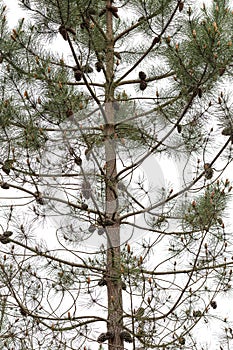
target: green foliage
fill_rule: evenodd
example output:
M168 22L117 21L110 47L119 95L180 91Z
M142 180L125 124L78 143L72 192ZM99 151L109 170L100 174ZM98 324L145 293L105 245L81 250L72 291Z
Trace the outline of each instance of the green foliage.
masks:
M182 92L188 94L192 93L201 94L202 90L206 92L213 88L218 76L223 74L232 59L233 49L232 42L227 34L229 27L232 29L231 12L224 2L218 2L214 4L209 12L204 8L199 16L194 16L190 10L189 15L189 19L185 22L186 34L187 38L176 42L167 39L169 44L167 53L169 62L176 73L176 78Z
M204 230L208 230L213 227L219 226L224 228L223 224L222 215L226 207L229 194L228 193L231 189L229 182L230 181L222 182L217 181L216 184L209 185L207 186L204 194L197 197L187 209L184 218L184 226L192 229L195 231Z

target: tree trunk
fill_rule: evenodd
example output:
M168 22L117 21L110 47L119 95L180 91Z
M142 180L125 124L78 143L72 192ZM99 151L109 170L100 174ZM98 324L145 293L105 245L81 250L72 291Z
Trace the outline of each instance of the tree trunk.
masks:
M116 174L117 176L116 157L116 151L114 139L114 125L115 121L114 116L113 102L114 98L114 89L112 84L114 77L114 47L112 21L112 12L107 10L107 33L106 74L105 105L106 123L105 128L106 140L105 144L106 166L106 214L107 218L113 220L113 225L106 227L108 240L107 253L107 282L108 304L108 331L114 333L114 337L109 340L109 350L118 349L123 349L123 342L120 337L120 333L122 330L122 324L123 320L122 316L123 312L122 307L122 288L120 268L120 227L118 219L118 208L117 187ZM107 1L107 6L111 6L111 1Z

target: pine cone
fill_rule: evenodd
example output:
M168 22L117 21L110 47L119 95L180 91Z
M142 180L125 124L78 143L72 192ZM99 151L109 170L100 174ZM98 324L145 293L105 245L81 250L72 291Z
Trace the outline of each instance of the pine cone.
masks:
M226 136L230 136L233 135L233 128L230 126L225 128L222 130L222 135Z
M185 338L181 336L181 337L178 338L178 340L181 345L185 345Z
M75 160L75 164L78 164L76 165L81 166L82 162L82 160L78 155L76 158L75 156L74 162Z
M144 91L147 87L147 82L143 80L140 82L140 90Z
M131 343L133 342L133 340L130 334L131 333L129 333L126 331L122 331L120 334L120 338L126 342Z
M86 203L82 203L81 206L82 211L83 210L87 210L88 209L88 205Z
M68 39L68 36L67 31L64 25L61 25L59 28L59 32L62 36L65 41L69 40Z
M98 228L98 235L103 235L105 233L105 229L103 228Z
M99 343L102 343L106 341L107 340L106 335L106 333L101 333L97 339L98 344Z
M13 232L11 231L5 231L3 234L3 236L8 237L12 236L13 234Z
M198 97L201 98L202 96L202 89L200 88L198 88L197 93L198 93Z
M71 117L75 114L74 113L72 109L68 109L66 112L66 114L67 118Z
M6 183L2 183L1 186L2 189L8 189L11 187Z
M44 205L44 201L42 195L42 193L37 191L36 193L35 191L35 198L37 203L41 205Z
M4 244L10 243L10 241L8 237L4 235L0 235L0 241L3 245Z
M202 312L199 310L195 310L197 311L193 311L193 317L201 317L202 316Z
M119 16L117 12L111 11L113 16L119 19Z
M146 78L146 74L142 71L139 72L139 77L141 80L145 80Z
M45 204L42 198L37 198L36 201L38 204L43 205Z
M126 291L127 287L126 288L126 284L123 280L122 283L122 290Z
M89 7L86 12L86 13L88 16L92 15L96 15L97 13L95 9L91 7Z
M182 0L179 4L179 11L180 13L183 9L184 7L184 3Z
M216 301L211 301L211 303L210 304L213 309L216 309L217 308L217 304Z
M210 167L209 163L205 163L207 164L204 164L205 176L206 179L211 179L213 176L214 170Z
M92 233L96 230L96 227L94 225L90 225L88 229L89 232Z
M213 176L214 171L212 170L214 169L210 168L206 170L205 173L205 178L207 179L211 179Z
M100 72L103 68L103 63L101 61L97 61L95 64L95 65L97 72Z
M105 335L107 340L113 339L114 337L114 333L109 331L108 332L107 331Z
M88 148L85 150L85 154L87 161L89 161L91 152L91 150L92 149Z
M82 71L78 70L75 70L74 75L76 81L81 81L83 75Z
M219 67L219 76L222 76L225 72L226 68L225 67L221 67L220 69Z
M182 129L182 127L179 123L177 126L177 129L178 133L181 133Z
M11 159L9 159L5 161L2 167L2 170L8 175L9 175L11 170L13 166L14 161Z
M154 45L160 42L160 37L155 37L153 40L153 45Z
M107 5L106 8L113 13L117 13L118 12L118 8L114 6L110 5Z
M27 310L21 307L20 310L21 315L26 316L27 316L28 313Z

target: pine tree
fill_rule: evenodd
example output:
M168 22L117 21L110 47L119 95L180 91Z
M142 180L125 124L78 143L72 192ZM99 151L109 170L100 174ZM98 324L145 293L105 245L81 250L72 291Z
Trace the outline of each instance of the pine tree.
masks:
M219 293L227 293L231 290L232 260L230 227L224 217L231 190L230 181L222 174L231 161L233 133L232 105L226 82L232 83L232 53L233 13L228 0L212 0L211 4L199 6L196 1L166 0L84 0L17 0L26 15L12 31L7 22L7 8L1 0L0 62L1 96L0 106L1 178L1 312L1 349L100 349L108 345L109 350L126 348L187 349L198 349L198 339L194 330L215 318L224 331L215 347L228 350L232 336L230 324L223 314L217 313ZM179 165L179 188L167 183L156 171L155 163L165 158ZM144 165L148 160L150 169L144 171L144 176L137 176L138 169L147 169Z

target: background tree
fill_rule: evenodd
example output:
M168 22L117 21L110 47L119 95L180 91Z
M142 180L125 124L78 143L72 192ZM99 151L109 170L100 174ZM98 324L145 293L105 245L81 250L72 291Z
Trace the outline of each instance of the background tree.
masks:
M222 179L222 173L231 161L232 137L232 107L224 81L232 82L232 41L233 21L229 1L213 0L210 5L199 7L195 1L167 0L88 1L76 0L20 0L19 4L27 13L13 30L8 28L6 8L1 0L1 39L0 43L1 79L0 133L1 143L1 305L1 349L75 349L87 347L96 348L108 345L109 349L140 348L182 349L199 348L195 330L198 323L202 325L212 319L219 320L223 332L220 349L229 349L232 331L227 319L217 313L216 295L231 291L232 259L230 231L223 216L231 189L229 180ZM151 173L143 171L145 176L136 177L137 171L150 159L150 170L161 157L180 161L180 187L175 188L160 179L158 173L151 176L158 179L153 186L147 179ZM59 50L54 47L55 38L59 44Z

